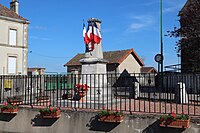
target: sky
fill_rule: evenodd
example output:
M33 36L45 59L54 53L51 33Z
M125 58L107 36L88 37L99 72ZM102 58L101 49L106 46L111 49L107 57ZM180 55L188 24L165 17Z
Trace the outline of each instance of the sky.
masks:
M157 64L154 60L154 56L160 52L160 0L86 0L19 0L19 14L30 21L28 39L28 67L42 67L46 68L46 72L56 72L61 73L66 72L66 68L64 68L64 64L66 63L78 53L84 53L85 49L85 45L83 41L82 33L83 27L83 18L86 25L89 18L99 18L102 22L101 28L102 34L102 39L103 51L110 51L130 49L133 48L136 52L143 60L146 66L152 66L157 68ZM163 0L163 35L164 57L164 65L178 64L177 52L176 54L175 45L176 39L164 36L168 30L173 30L173 26L179 26L178 17L178 13L186 2L186 0ZM0 0L1 5L8 7L11 0Z

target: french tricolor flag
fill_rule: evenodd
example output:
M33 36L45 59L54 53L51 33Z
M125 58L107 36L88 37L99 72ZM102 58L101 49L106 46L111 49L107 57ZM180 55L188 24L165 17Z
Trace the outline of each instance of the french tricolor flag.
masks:
M83 32L84 42L86 45L86 52L93 51L94 49L94 45L95 43L98 44L100 43L102 38L101 35L100 31L97 26L96 22L90 22L89 24L88 22L88 26L86 31L85 25L83 22Z
M99 44L102 38L101 35L100 31L97 26L96 23L97 22L94 22L93 31L93 39L95 43Z
M93 27L92 23L88 23L87 35L91 43L93 40Z
M83 24L83 32L84 42L86 45L86 52L89 52L94 50L94 46L93 35L93 31L92 33L93 29L91 22L90 24L89 22L88 27L86 32L85 24Z
M90 40L90 39L87 34L86 27L85 29L85 24L83 22L83 32L84 42L85 44L89 44Z

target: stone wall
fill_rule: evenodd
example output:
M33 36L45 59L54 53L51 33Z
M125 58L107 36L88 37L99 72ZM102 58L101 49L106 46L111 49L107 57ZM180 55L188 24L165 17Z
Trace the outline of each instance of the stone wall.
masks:
M0 114L0 132L7 133L63 133L97 133L101 132L120 133L199 133L200 131L200 125L199 125L195 123L191 123L191 127L190 128L185 130L183 129L161 128L155 117L143 116L125 116L125 118L123 122L119 124L113 123L111 123L107 124L98 122L96 118L95 117L96 113L91 112L67 111L62 111L62 116L58 119L42 119L36 118L36 115L40 113L39 112L38 109L22 108L21 108L16 116L9 116L4 114ZM197 122L200 122L200 120L197 120Z

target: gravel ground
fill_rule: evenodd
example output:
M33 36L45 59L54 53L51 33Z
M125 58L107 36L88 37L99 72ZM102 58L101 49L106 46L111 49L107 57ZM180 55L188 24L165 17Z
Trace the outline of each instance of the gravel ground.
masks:
M168 103L156 101L152 102L153 101L141 100L136 100L133 99L129 100L121 100L118 105L117 108L120 109L121 110L133 112L138 112L155 113L168 113L175 112L177 114L182 114L182 113L196 116L199 115L200 115L200 105L192 104L184 104ZM112 108L116 108L117 107L115 107Z

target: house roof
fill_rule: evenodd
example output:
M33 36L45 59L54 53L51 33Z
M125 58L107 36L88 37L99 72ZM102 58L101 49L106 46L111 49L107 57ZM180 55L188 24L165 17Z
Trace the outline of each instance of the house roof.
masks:
M153 67L142 67L141 69L141 73L153 73L151 72L157 73L157 70Z
M131 54L132 54L138 63L142 66L144 66L144 63L143 62L133 49L129 49L127 50L123 50L113 51L103 52L103 55L104 59L108 60L110 62L107 64L120 64ZM79 53L63 66L74 66L81 65L80 61L79 63L80 59L81 59L85 58L85 54L81 54Z
M17 19L21 20L28 21L28 20L19 15L13 11L4 6L0 4L0 16L4 16L5 17Z
M35 70L38 69L36 70L40 69L44 69L45 70L47 68L39 67L35 67L33 68L28 68L28 70Z

